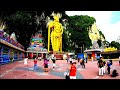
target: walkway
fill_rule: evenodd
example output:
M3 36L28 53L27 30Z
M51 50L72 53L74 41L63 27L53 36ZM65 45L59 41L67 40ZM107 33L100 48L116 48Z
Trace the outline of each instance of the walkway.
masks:
M0 66L0 79L65 79L64 73L66 70L66 69L68 66L67 62L64 60L57 60L56 65L56 67L54 71L52 69L52 61L49 62L49 72L47 73L46 74L43 70L43 61L38 61L38 70L36 71L33 70L33 60L28 60L28 64L26 65L25 66L23 61L19 61L3 65ZM83 69L82 68L77 62L77 79L120 79L120 75L118 76L113 78L114 77L110 77L110 75L106 74L103 76L98 76L98 72L97 61L88 61L88 63L86 63L86 67L87 68ZM113 64L111 68L112 68L111 71L112 73L113 69L117 69L118 73L120 74L120 67L118 64L118 61L113 61Z

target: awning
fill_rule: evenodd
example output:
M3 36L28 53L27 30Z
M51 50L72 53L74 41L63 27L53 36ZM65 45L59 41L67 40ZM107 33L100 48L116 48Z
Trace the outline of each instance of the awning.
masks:
M74 53L68 53L68 55L74 55Z
M42 52L38 51L27 51L25 52L34 53L47 53L49 52L40 51Z
M94 51L101 52L104 50L102 49L91 49L83 51L86 52L90 52Z
M24 52L25 52L25 50L18 47L10 43L9 43L6 41L0 38L0 43L1 43L10 47L21 51Z
M120 54L120 50L115 50L117 51L113 51L103 52L99 52L102 54L107 54L118 53Z

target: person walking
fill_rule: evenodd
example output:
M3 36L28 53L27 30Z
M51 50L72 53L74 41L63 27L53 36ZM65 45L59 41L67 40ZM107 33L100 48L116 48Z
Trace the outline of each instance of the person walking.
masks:
M36 71L38 69L37 64L38 59L36 57L34 60L34 70Z
M69 58L70 64L72 64L72 60L73 62L71 55Z
M56 57L54 57L52 58L53 64L53 71L56 65L55 62L56 64Z
M102 75L103 77L103 64L104 66L103 61L101 56L100 59L97 64L99 69L99 76Z
M67 63L69 63L69 59L70 57L67 53Z
M110 73L110 71L111 67L110 69L111 63L108 59L107 66L107 70L109 75Z
M47 72L48 72L48 61L45 57L44 62L44 71Z
M82 63L82 68L85 68L85 60L83 56Z
M103 61L103 71L104 75L105 73L106 67L105 69L106 65L106 61Z

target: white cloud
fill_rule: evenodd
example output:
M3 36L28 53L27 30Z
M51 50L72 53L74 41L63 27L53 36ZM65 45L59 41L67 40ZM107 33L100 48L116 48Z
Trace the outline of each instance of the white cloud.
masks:
M104 26L103 31L105 29L105 31L104 31L106 39L111 42L112 41L116 41L118 37L119 35L120 37L120 21L114 24L109 24L105 27Z
M109 23L111 22L112 12L113 11L66 11L66 14L70 16L77 15L88 15L94 17L96 19L96 23L99 30L100 29L102 31L105 36L106 40L110 42L114 40L116 41L118 37L120 34L120 21L114 24Z

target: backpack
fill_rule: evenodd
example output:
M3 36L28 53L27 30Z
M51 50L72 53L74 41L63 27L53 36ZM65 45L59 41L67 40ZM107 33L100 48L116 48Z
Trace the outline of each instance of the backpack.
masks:
M110 61L109 63L108 61L107 66L109 66L110 68L111 64Z

